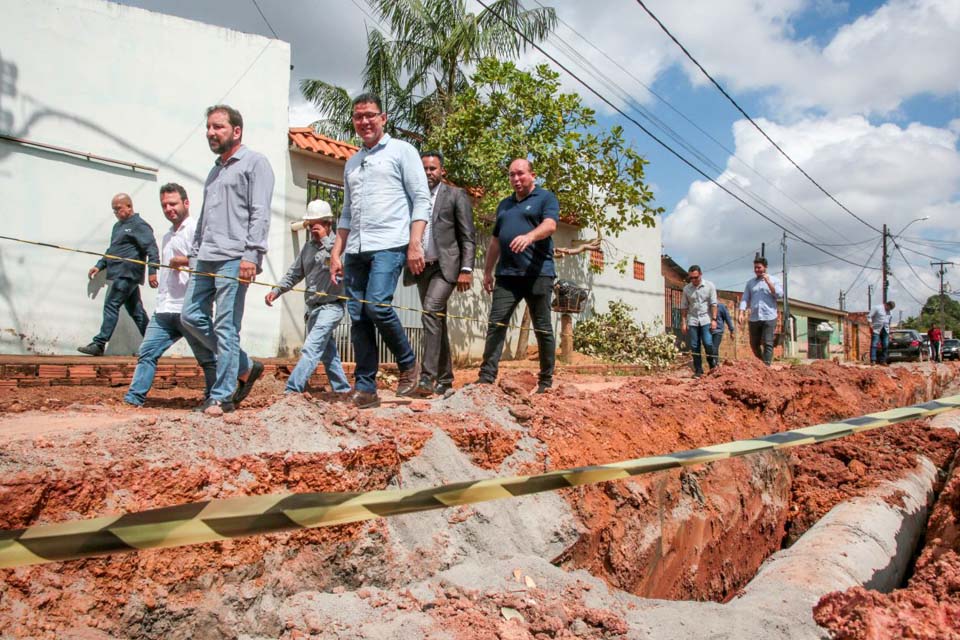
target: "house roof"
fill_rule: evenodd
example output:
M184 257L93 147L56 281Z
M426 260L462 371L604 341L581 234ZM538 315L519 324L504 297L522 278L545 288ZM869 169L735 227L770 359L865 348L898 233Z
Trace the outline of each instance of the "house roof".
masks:
M300 150L325 156L344 162L358 151L359 147L317 133L310 127L294 127L289 129L288 136L291 146Z

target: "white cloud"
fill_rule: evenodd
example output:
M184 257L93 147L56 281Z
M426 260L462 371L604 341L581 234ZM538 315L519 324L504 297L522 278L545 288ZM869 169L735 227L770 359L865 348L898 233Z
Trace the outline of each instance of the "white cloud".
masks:
M734 93L764 91L774 110L791 119L814 107L835 116L858 113L891 114L907 99L920 94L948 95L960 92L960 77L956 63L960 58L960 4L954 0L894 0L842 27L824 47L811 39L796 40L791 21L811 9L825 15L845 13L846 3L803 0L771 0L760 4L752 0L689 0L681 3L662 0L648 0L651 9L713 76ZM653 22L638 5L557 1L553 3L561 18L649 86L671 65L681 63L690 82L701 87L709 82ZM583 57L641 100L650 99L636 82L562 25L557 29L561 39L572 44ZM565 88L579 90L592 105L599 103L574 81L565 78ZM566 55L559 55L560 60L583 73ZM546 46L553 54L559 50L556 40ZM524 61L541 60L541 56L530 54Z
M761 120L761 126L782 143L787 152L845 206L878 229L885 223L895 235L917 218L929 215L930 220L914 223L901 241L904 247L944 257L950 252L908 242L918 236L942 240L960 240L956 222L960 209L956 186L960 181L960 160L956 133L919 124L902 127L890 124L875 126L860 116L840 118L809 119L787 126ZM734 124L736 155L759 169L777 188L756 177L735 160L729 160L720 183L750 185L748 189L790 216L802 230L748 197L743 196L757 208L835 254L863 265L881 237L840 209L790 165L744 120ZM762 241L767 243L767 255L780 271L779 229L707 181L696 181L664 223L664 242L673 257L707 266L723 264L735 256L759 250ZM789 243L790 264L797 265L790 275L791 296L836 307L839 290L850 287L860 268L839 261L793 239ZM894 281L890 291L909 315L916 306L909 294L923 300L933 293L910 272L902 257L891 248L894 275L910 289L906 292ZM740 264L729 265L707 276L719 285L738 289L750 274L750 257L745 257ZM866 307L866 283L880 280L878 271L869 269L848 297L848 308ZM906 256L928 286L936 283L928 259L906 251ZM828 247L824 245L861 242L851 246ZM878 267L878 252L870 264Z

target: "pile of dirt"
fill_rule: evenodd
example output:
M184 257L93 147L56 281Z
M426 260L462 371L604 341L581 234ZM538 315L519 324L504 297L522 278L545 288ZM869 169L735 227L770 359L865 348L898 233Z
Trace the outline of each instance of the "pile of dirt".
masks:
M597 576L613 589L648 597L726 601L746 583L767 556L834 502L866 491L926 455L940 464L955 443L916 426L832 445L758 455L554 493L352 525L0 571L0 626L15 636L171 638L236 636L293 638L368 625L350 637L425 637L446 628L456 637L615 637L626 632L623 611L583 595L596 583L568 576ZM159 389L146 409L132 410L120 404L123 389L47 387L0 401L0 516L0 528L9 529L209 499L292 491L363 491L395 487L412 488L501 475L528 474L691 449L910 404L940 394L956 375L957 367L942 367L935 377L923 369L850 367L831 363L769 369L751 360L725 366L697 381L686 372L639 378L587 378L561 372L549 394L530 396L537 379L531 370L507 371L498 385L471 386L444 400L408 402L385 395L382 408L361 412L332 395L281 396L282 379L263 380L240 411L218 420L190 412L195 390ZM541 566L536 576L505 586L514 568ZM477 373L458 371L459 387Z

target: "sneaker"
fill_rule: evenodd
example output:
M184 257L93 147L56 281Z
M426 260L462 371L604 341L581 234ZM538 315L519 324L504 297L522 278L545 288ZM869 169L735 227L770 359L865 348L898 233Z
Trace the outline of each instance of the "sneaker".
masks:
M216 417L221 416L225 413L233 412L235 408L234 404L229 401L220 401L208 398L198 407L194 410L204 414L204 415Z
M102 356L104 353L104 345L94 342L92 342L87 345L78 347L77 351L84 354L92 356Z
M399 377L398 386L396 392L396 396L413 396L418 386L417 383L420 371L419 362L416 360L412 368L400 372Z
M352 397L353 404L359 409L373 408L380 406L380 397L374 392L356 391Z
M238 381L238 385L232 399L233 405L239 405L242 401L248 397L255 383L261 376L264 370L264 365L257 361L253 361L247 379L242 382Z

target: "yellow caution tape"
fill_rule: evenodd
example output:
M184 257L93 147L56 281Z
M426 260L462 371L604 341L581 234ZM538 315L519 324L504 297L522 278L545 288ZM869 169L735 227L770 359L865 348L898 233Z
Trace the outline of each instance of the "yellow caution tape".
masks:
M682 467L760 452L827 441L913 419L923 418L960 408L960 394L910 406L764 436L664 455L534 475L461 482L430 488L371 491L364 493L287 493L190 503L117 516L0 531L0 567L12 567L148 549L187 545L259 534L335 525L531 494L625 478L671 468Z

